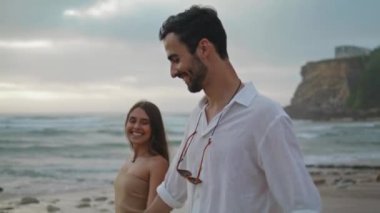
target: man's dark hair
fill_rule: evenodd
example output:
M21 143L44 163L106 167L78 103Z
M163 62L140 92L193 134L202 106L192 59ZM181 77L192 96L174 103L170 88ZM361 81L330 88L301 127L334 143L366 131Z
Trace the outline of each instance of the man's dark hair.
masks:
M191 54L194 54L198 44L201 39L205 38L209 40L215 47L219 55L223 59L228 58L227 47L227 38L226 33L220 20L217 15L216 10L206 7L201 7L196 5L181 13L171 16L163 23L159 33L159 39L162 40L170 33L175 33L179 38L179 40L185 44Z

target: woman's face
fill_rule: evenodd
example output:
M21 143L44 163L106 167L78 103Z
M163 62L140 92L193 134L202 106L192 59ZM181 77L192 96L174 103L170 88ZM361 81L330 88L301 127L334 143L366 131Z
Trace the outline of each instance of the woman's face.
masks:
M125 128L126 134L129 141L133 144L139 145L148 144L151 138L152 130L150 125L150 121L148 116L144 110L138 107L137 106L130 114L127 121Z

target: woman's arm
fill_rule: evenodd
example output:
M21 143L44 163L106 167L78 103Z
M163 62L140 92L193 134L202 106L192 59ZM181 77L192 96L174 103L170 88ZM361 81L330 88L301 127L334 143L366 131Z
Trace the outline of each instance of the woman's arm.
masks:
M167 160L160 156L155 156L150 160L149 165L150 174L149 179L149 191L147 203L147 207L151 205L157 194L156 190L159 184L164 180L166 172L167 172L169 164Z
M144 211L144 213L154 213L158 212L163 213L168 213L173 209L169 206L157 195L155 199L153 200L152 205L149 206L147 210Z

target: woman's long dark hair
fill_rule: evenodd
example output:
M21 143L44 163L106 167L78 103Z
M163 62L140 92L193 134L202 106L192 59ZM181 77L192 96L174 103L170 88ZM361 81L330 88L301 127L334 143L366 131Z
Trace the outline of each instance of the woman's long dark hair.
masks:
M133 105L129 111L125 122L125 127L127 123L130 115L130 114L134 109L139 108L143 109L148 116L150 121L150 126L152 131L151 137L151 141L150 145L153 153L158 154L165 158L168 162L169 161L169 157L167 141L166 137L165 130L162 118L161 113L158 107L154 104L148 101L140 101Z

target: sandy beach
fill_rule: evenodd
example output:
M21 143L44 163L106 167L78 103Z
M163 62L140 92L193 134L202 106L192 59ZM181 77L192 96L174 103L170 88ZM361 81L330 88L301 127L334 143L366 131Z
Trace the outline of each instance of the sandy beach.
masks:
M330 167L326 168L315 168L309 169L313 179L320 192L322 200L322 212L327 213L374 213L379 212L380 206L380 170L378 167L368 168L363 167L353 168Z
M379 212L380 206L380 167L366 167L324 166L322 167L309 167L310 173L321 194L323 207L322 213L372 213ZM100 213L114 212L114 199L112 186L106 189L97 189L86 191L49 195L30 197L20 197L2 200L0 202L0 213L41 213L45 212L70 213L91 213L102 212ZM173 213L186 213L186 208L172 210Z

